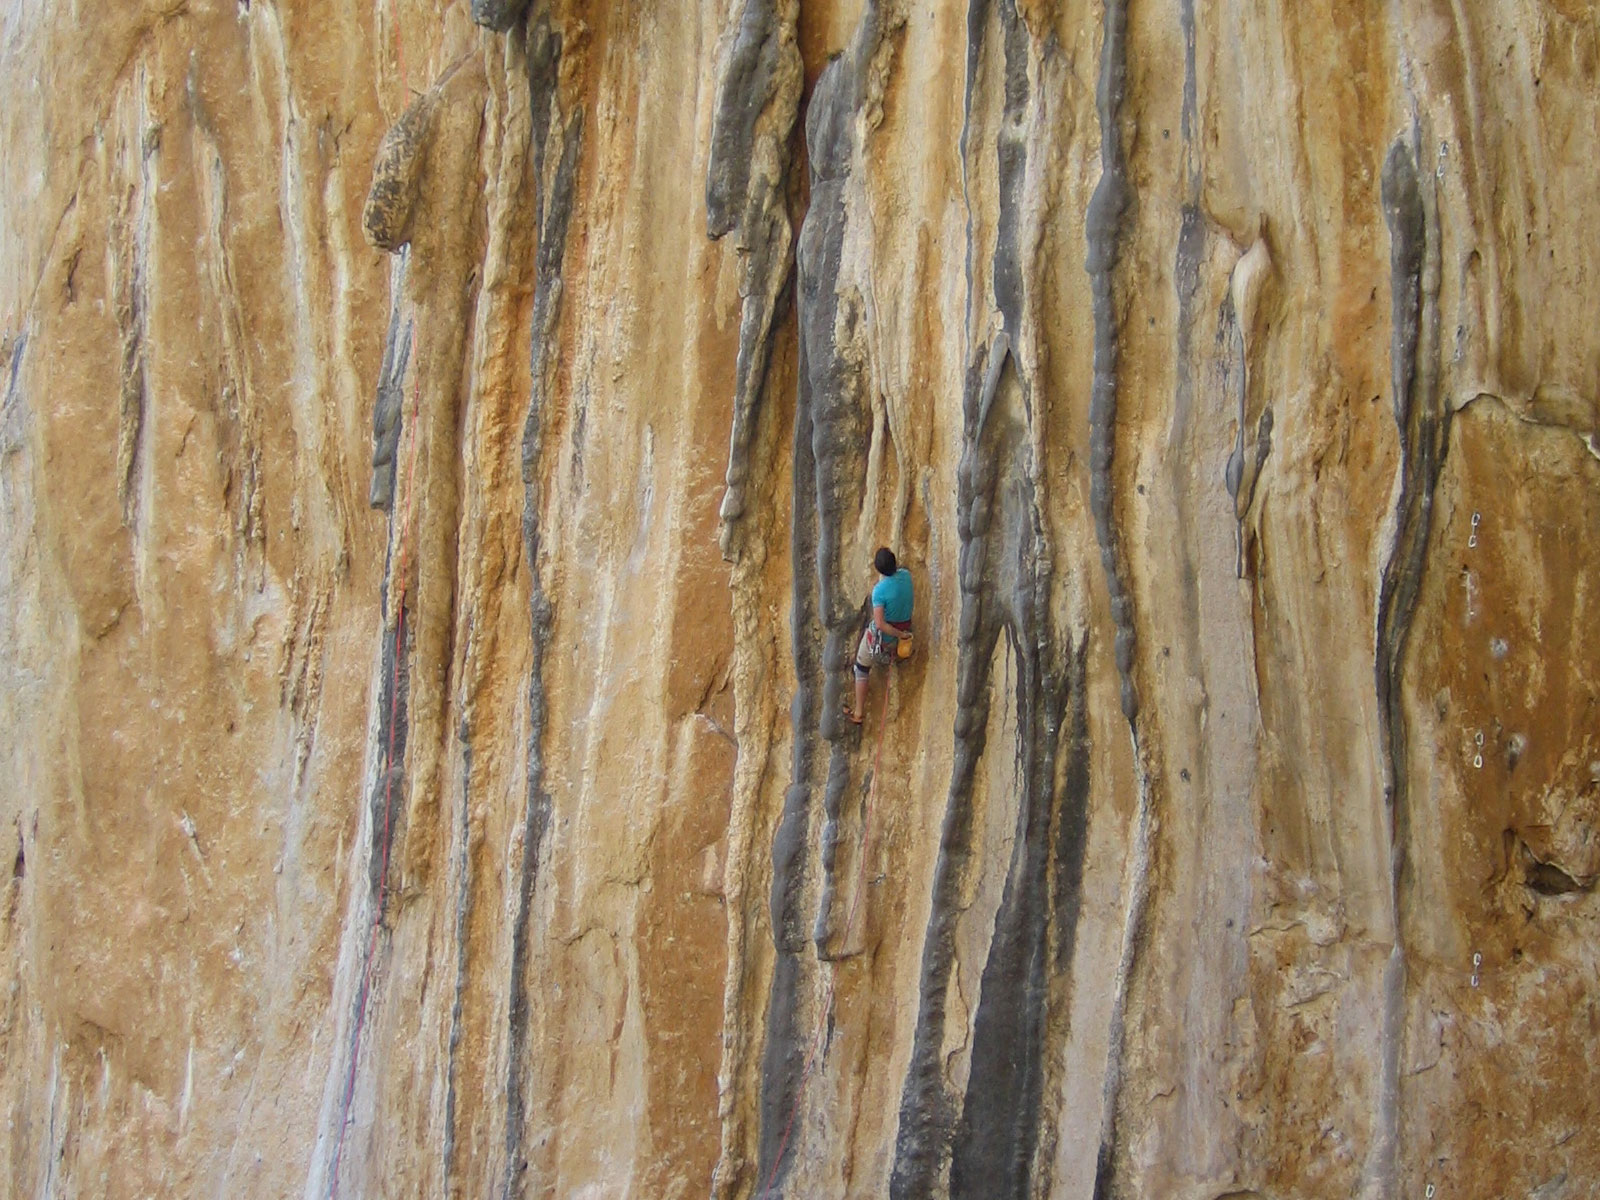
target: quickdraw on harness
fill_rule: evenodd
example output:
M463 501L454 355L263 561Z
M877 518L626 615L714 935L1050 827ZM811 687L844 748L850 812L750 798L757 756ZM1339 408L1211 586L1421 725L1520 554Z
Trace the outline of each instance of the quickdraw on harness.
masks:
M874 661L880 665L890 665L897 659L909 659L912 653L913 636L908 622L905 628L901 628L899 623L891 622L896 628L895 642L892 646L888 644L889 635L884 633L873 620L868 624L866 632L867 648Z

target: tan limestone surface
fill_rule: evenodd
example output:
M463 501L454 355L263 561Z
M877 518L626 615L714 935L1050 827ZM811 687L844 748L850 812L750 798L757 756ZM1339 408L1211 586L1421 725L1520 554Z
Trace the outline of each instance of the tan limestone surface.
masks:
M630 0L136 0L0 10L0 647L0 1173L15 1196L794 1197L1588 1197L1599 1175L1600 689L1600 396L1600 15L1584 0L968 0ZM841 718L875 547L895 547L917 581L916 657L875 677L863 732Z

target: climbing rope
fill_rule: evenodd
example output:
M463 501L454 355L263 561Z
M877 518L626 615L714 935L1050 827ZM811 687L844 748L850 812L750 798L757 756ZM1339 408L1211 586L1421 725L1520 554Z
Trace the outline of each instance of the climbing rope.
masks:
M801 1078L767 1181L758 1195L758 1200L766 1200L777 1178L806 1087L816 1062L824 1031L828 1025L835 993L836 971L830 971L816 1030L804 1064ZM870 844L872 810L878 784L884 733L886 726L890 673L886 671L882 707L874 757L873 770L866 803L863 809L863 825L854 894L844 930L844 937L847 943L852 933L864 890L865 870Z
M393 667L386 753L383 811L384 821L378 891L362 973L350 1059L343 1097L329 1189L331 1200L338 1198L340 1171L353 1098L361 1044L366 1019L379 933L386 907L396 735L399 717L401 663L405 654L406 602L411 526L411 500L413 496L417 440L416 424L420 407L420 362L413 379L413 408L404 430L408 439L406 483L401 499L402 524L397 558L395 635L393 645ZM410 92L397 0L393 14L395 56L401 81L402 109L409 101Z
M393 669L385 767L383 839L377 898L362 974L352 1048L341 1110L337 1142L330 1183L330 1198L337 1200L339 1193L339 1174L353 1096L379 934L386 906L387 882L391 836L391 810L400 688L401 665L405 652L406 593L411 529L411 500L414 494L414 478L417 444L416 424L420 407L420 363L414 377L412 414L405 426L409 444L406 486L402 498L402 524L397 562L396 587L397 614L393 647Z
M398 72L401 84L401 106L402 112L410 103L410 93L407 68L400 25L399 0L393 6L394 42Z

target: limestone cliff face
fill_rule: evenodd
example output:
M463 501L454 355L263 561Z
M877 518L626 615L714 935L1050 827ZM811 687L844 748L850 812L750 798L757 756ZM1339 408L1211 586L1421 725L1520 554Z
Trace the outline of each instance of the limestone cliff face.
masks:
M1588 1196L1600 1174L1595 883L1600 877L1600 556L1600 240L1600 22L1587 2L1278 0L727 0L703 4L556 0L141 0L109 5L12 4L0 18L0 318L0 749L4 749L0 1169L16 1196L882 1197ZM876 546L895 546L917 580L917 657L875 681L862 732L840 711Z

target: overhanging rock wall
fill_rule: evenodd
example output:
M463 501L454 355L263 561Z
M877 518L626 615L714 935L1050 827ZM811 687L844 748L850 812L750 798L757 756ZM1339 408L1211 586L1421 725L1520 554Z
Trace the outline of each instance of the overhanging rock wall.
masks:
M0 695L3 874L0 1169L18 1195L469 1196L1113 1197L1587 1195L1600 1170L1595 1055L1600 796L1598 526L1600 22L1588 3L1286 0L724 0L720 3L145 0L112 6L13 5L0 18L0 256ZM894 545L917 579L918 657L875 682L864 732L843 719L849 663L878 544Z

